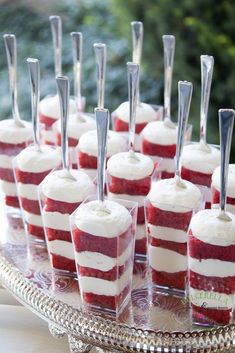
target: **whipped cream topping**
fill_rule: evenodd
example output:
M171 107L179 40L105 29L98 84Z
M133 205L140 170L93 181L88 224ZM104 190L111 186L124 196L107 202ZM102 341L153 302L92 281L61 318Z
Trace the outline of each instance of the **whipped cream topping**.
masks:
M49 174L46 177L43 181L41 185L42 189L42 193L47 197L54 200L71 203L78 203L83 201L86 197L94 192L94 185L88 175L83 172L79 170L70 169L70 172L75 179L75 180L69 178L66 170L57 170L53 171Z
M173 123L167 123L167 121L152 121L147 124L143 130L142 133L144 140L146 140L154 144L163 145L173 145L177 143L177 141L178 127Z
M132 222L132 218L129 212L125 207L121 205L116 202L109 200L105 200L104 203L105 208L107 208L108 212L103 208L100 207L98 200L94 200L83 204L79 206L75 213L75 223L78 229L85 232L96 236L100 236L104 237L111 238L119 236L128 230Z
M200 207L201 197L201 193L199 189L195 185L188 181L184 180L181 181L183 186L177 182L175 178L171 178L169 179L165 179L154 182L153 181L149 194L146 196L153 206L163 210L166 210L174 212L188 212L193 209Z
M148 229L150 236L154 237L154 238L168 241L172 241L182 243L186 243L188 238L187 236L187 232L186 232L182 230L166 227L158 226L148 223Z
M227 196L233 198L235 198L235 164L230 164L229 167L228 175L227 190ZM216 168L212 176L212 186L219 191L220 191L220 166Z
M162 271L170 273L174 273L187 270L187 256L181 254L174 251L158 247L153 246L149 246L149 263L152 268L157 271Z
M157 114L151 105L141 102L141 103L137 105L136 112L136 124L141 123L147 123L151 121L156 120L157 116ZM123 122L129 123L129 102L127 101L128 102L123 102L114 112L113 114L119 119L125 121Z
M154 168L154 164L150 157L147 156L140 153L123 152L114 155L109 159L107 165L107 169L110 175L115 177L124 179L129 180L139 180L151 175Z
M110 281L99 278L82 276L79 276L79 286L82 290L82 292L88 293L92 293L97 295L114 296L118 295L124 290L127 285L131 285L132 271L132 266L129 266L127 270L123 273L121 277L114 281Z
M206 174L212 174L216 167L220 165L220 151L216 148L212 146L206 146L201 143L192 143L184 146L182 154L181 162L182 166L188 169L196 172L200 172Z
M73 248L73 244L70 242L65 241L61 240L54 240L50 241L47 241L47 244L48 252L53 254L67 258L71 260L75 260L74 250Z
M130 201L135 202L137 202L139 207L145 206L144 205L145 195L136 195L122 194L118 194L109 192L108 195L110 199L121 199Z
M31 141L33 137L32 136L33 133L32 124L29 122L21 120L24 125L24 127L20 127L15 123L14 119L7 119L5 120L0 121L0 142L14 144L20 144L22 143Z
M38 186L34 184L26 184L19 182L18 181L17 185L19 196L26 198L30 200L38 200Z
M235 263L233 262L227 261L223 261L216 259L200 259L200 260L195 258L189 257L189 267L192 271L201 275L207 276L210 277L218 277L222 278L231 276L235 276Z
M198 290L191 287L189 289L189 298L191 302L195 305L200 307L215 308L219 309L220 308L228 309L233 308L234 296L234 294L229 294L221 293L213 291L208 291Z
M95 130L96 128L96 123L94 118L87 114L78 112L80 113L78 113L69 115L68 121L68 125L67 129L68 133L68 137L74 139L79 140L82 135L87 132L91 130ZM55 128L57 132L61 133L61 124L58 120L55 124Z
M92 130L85 133L81 136L78 146L80 151L89 155L98 157L98 147L97 136L97 132L96 130ZM127 148L127 144L125 139L119 134L113 131L109 130L108 132L107 143L107 157L109 157L117 153L125 151Z
M42 215L43 221L44 226L52 229L56 229L66 231L70 231L70 226L69 217L70 215L66 213L64 214L57 212L47 212L43 209Z
M228 214L232 221L225 221L220 218L218 218L219 212L217 209L207 209L199 212L194 215L191 220L190 228L194 237L206 243L222 246L226 246L235 245L235 217L232 213L228 213Z
M48 117L55 119L59 119L61 115L60 108L59 96L57 95L53 95L55 96L48 96L41 100L39 104L39 107L40 113ZM70 98L69 101L69 113L72 114L76 112L76 104L74 99Z
M17 184L3 180L0 180L0 190L5 194L9 196L17 196L17 192L16 185Z
M9 156L4 154L0 154L0 166L1 168L12 169L12 162L14 158L14 156Z
M21 171L35 173L39 173L45 171L50 170L57 167L61 164L61 155L60 150L54 148L50 146L41 146L39 151L36 145L31 145L26 148L22 151L20 153L16 158L17 162L17 166Z

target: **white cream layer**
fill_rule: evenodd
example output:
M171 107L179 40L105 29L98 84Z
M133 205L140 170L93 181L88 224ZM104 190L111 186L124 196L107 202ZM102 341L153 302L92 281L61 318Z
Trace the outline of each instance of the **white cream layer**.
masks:
M123 152L114 155L109 159L107 165L107 169L110 175L115 177L124 179L129 180L137 180L142 179L152 174L154 168L154 164L150 157L136 152L133 157L133 154L129 152Z
M220 165L220 152L217 148L210 146L208 151L207 147L206 149L201 143L195 143L184 146L181 161L182 166L190 170L207 174L212 174L214 171L216 167Z
M192 232L194 237L206 243L222 246L226 246L235 245L235 215L229 212L229 216L231 219L231 221L225 221L218 218L219 210L215 209L207 209L198 212L191 218L190 228Z
M136 229L136 240L140 240L146 238L147 240L146 225L144 224L137 224Z
M20 152L16 159L17 161L17 166L21 171L34 173L38 173L46 171L51 170L57 167L61 164L61 153L59 149L55 149L50 146L42 145L39 151L36 145L32 145Z
M22 197L26 198L30 200L38 200L38 186L34 184L24 184L20 182L17 184L19 195Z
M189 289L189 297L191 302L195 305L200 307L221 309L223 308L228 309L233 308L234 296L234 294L226 295L228 294L211 291L208 291L198 290L191 287Z
M136 112L136 123L147 123L149 122L157 119L157 114L151 105L141 102L141 103L137 105ZM123 102L114 112L113 114L119 119L127 123L129 123L129 102Z
M47 175L41 184L42 188L42 193L47 197L57 201L72 203L77 203L81 202L89 195L94 193L95 189L94 185L88 175L81 171L72 169L71 168L70 172L75 179L75 180L71 179L68 175L66 170L56 170Z
M60 108L59 96L57 95L53 96L50 96L46 97L40 101L39 108L40 112L44 115L51 118L55 119L59 119L61 115ZM71 114L76 112L76 106L75 102L71 97L69 100L69 113Z
M235 205L234 205L227 203L226 205L226 209L227 211L232 213L235 214ZM210 206L214 209L219 209L220 205L218 204L213 204Z
M235 198L235 164L230 164L229 167L228 177L227 188L227 197ZM217 167L214 172L212 176L212 186L217 190L220 192L220 167Z
M161 171L165 171L169 173L174 173L175 171L175 162L173 158L162 158L162 161L160 163L160 169Z
M23 215L26 222L27 223L35 226L42 227L43 227L43 224L41 215L37 215L30 213L26 211L23 211Z
M85 133L80 138L78 146L80 151L87 154L91 156L98 156L98 147L97 136L97 132L96 130L92 130ZM121 135L116 132L110 130L108 131L107 146L107 157L109 157L117 153L125 151L127 149L127 145L126 141Z
M187 232L180 230L172 228L153 225L149 223L148 224L148 228L151 236L157 239L165 240L168 241L172 241L180 243L184 243L187 242Z
M14 119L8 119L4 120L0 120L0 142L6 143L17 144L32 141L32 132L33 132L32 128L32 124L26 121L21 121L24 125L24 127L19 127L14 121Z
M16 184L14 183L2 180L0 180L0 191L1 189L3 193L9 196L13 196L11 197L17 196L17 193Z
M4 154L0 154L0 168L12 169L12 162L14 158L14 156L9 156Z
M119 295L125 288L127 285L131 285L132 271L132 266L129 266L129 267L120 278L114 281L110 281L98 278L82 276L79 276L79 285L82 291L82 292L91 293L98 295L113 296Z
M121 266L124 265L127 260L132 257L132 250L133 252L132 246L129 246L121 255L121 256L115 258L96 252L84 251L75 253L75 256L77 264L83 267L86 267L96 269L102 271L108 271L117 266Z
M144 205L144 201L146 196L142 195L136 195L122 194L118 194L109 192L108 195L110 199L121 199L130 201L135 202L137 202L139 207L145 206Z
M222 261L217 259L202 259L200 260L195 258L189 257L189 268L196 273L201 274L199 275L209 276L207 277L213 276L222 278L230 276L235 276L235 262L226 261Z
M92 130L96 130L96 123L94 118L87 114L83 113L75 113L77 114L73 114L69 115L68 122L68 137L74 139L79 140L82 135L87 132ZM55 128L58 133L61 133L61 124L58 120L55 124Z
M61 240L53 240L51 241L47 241L47 245L48 251L49 253L53 253L55 255L61 256L67 258L71 260L75 260L73 245L71 242L69 242Z
M153 121L148 123L145 127L142 132L143 138L151 143L165 146L166 145L172 145L176 144L177 140L178 128L175 124L171 123L166 123L168 122L161 120L163 121Z
M199 189L195 185L188 181L182 179L183 186L178 184L175 178L166 179L157 181L152 183L151 190L147 196L152 205L160 209L175 212L188 212L191 210L200 206L201 197L201 193Z
M121 205L116 202L109 200L105 200L104 203L109 212L106 211L100 208L98 200L94 200L80 205L77 210L75 214L75 222L77 227L81 230L85 232L96 236L100 236L104 237L111 238L119 236L128 230L132 222L132 218L129 212L125 207Z
M158 247L153 246L149 246L149 263L152 268L157 271L165 271L163 272L173 273L187 270L187 256L178 253L174 251Z
M69 217L70 215L66 213L67 214L63 214L58 212L47 212L44 210L43 210L42 214L44 226L49 228L61 230L66 231L70 231L70 226Z
M46 144L49 142L53 145L57 144L56 143L56 138L55 131L53 130L43 130L41 131L42 141L45 145Z

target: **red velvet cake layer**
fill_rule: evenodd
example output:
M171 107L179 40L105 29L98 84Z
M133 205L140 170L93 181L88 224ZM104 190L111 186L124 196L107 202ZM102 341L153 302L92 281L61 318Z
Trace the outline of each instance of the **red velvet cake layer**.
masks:
M157 285L163 287L164 287L181 290L185 290L186 284L186 279L187 271L183 271L171 273L166 272L162 271L157 271L152 268L151 267L152 278L152 282Z
M42 227L29 224L27 224L27 230L30 235L34 236L43 240L45 239L44 232L44 228Z
M55 229L50 228L46 227L47 237L49 241L56 240L61 240L69 242L71 242L71 235L70 231L67 231Z
M10 196L6 195L5 198L5 204L8 206L17 208L21 207L19 205L19 201L17 196Z
M95 169L97 169L97 158L96 156L92 156L87 154L80 151L79 154L78 159L79 157L79 164L80 168Z
M212 174L207 174L199 172L193 171L182 166L181 171L181 177L186 180L187 180L195 184L211 187L211 180Z
M144 224L145 222L145 217L144 206L140 206L142 207L138 207L137 220L137 224Z
M78 143L78 139L73 139L75 138L68 137L68 146L71 147L76 147ZM56 138L56 145L61 146L61 134L59 133L57 133Z
M164 240L155 238L154 237L150 237L150 244L153 246L166 249L171 250L183 255L187 255L187 243L182 243L171 241Z
M213 187L212 188L212 203L217 204L221 203L220 202L220 192L216 189ZM227 197L226 202L228 204L235 205L235 198L229 197Z
M166 179L173 178L174 177L174 173L171 173L166 171L162 171L161 174L161 179Z
M127 123L122 120L118 118L115 118L114 127L114 131L123 132L128 132L129 130L129 123ZM135 128L135 132L136 134L140 134L140 133L144 128L147 124L147 122L145 123L136 123Z
M22 208L26 211L34 214L39 215L41 214L40 209L39 203L38 200L30 200L24 197L20 197L21 203L22 204Z
M75 261L62 256L51 253L50 252L51 264L52 262L52 267L56 269L71 272L76 272L76 266Z
M43 180L51 171L52 170L48 170L43 172L38 173L30 172L25 172L21 170L17 169L16 168L15 174L16 172L16 177L17 181L22 183L25 184L30 184L39 185Z
M45 211L48 212L58 212L64 214L72 214L75 210L81 203L82 202L75 203L71 203L59 201L48 198L46 198L45 205Z
M193 321L200 323L205 322L206 320L207 323L223 325L229 324L231 316L231 310L229 309L226 310L222 309L215 309L197 306L193 304L192 305L192 315ZM205 321L205 317L207 318Z
M153 206L150 202L147 207L147 219L150 224L177 229L185 231L187 231L192 215L192 211L186 212L184 213L162 210Z
M40 123L44 124L46 129L50 128L53 124L54 123L58 120L53 118L42 114L43 113L39 113L39 119Z
M207 291L211 291L228 294L232 294L235 293L235 276L224 277L206 276L196 273L191 270L190 271L190 286L195 289Z
M149 155L162 157L167 158L174 158L176 153L176 146L175 144L169 145L164 145L151 143L151 142L144 139L143 138L142 145L142 149L144 154Z
M150 189L151 185L151 176L148 176L145 178L137 180L129 180L122 178L118 178L110 175L109 190L112 193L122 194L137 195L141 195L146 196L148 193Z
M147 237L140 239L136 239L135 244L135 254L142 255L146 255L147 251Z
M30 142L25 142L17 144L7 143L1 142L0 140L0 154L4 154L10 156L15 156L21 152L29 143Z
M12 169L5 168L1 168L0 166L0 179L5 181L15 183L14 174Z
M125 271L132 260L130 257L123 265L119 266L115 266L111 269L107 271L102 271L97 269L85 267L78 265L78 269L80 277L81 276L92 277L102 279L109 281L114 281L120 278Z

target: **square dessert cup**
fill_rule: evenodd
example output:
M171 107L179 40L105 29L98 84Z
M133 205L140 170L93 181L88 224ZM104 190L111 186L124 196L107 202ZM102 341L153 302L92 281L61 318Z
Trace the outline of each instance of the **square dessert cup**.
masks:
M85 309L97 312L104 312L113 316L118 316L130 301L131 297L132 281L134 261L134 252L137 212L137 203L119 199L112 199L118 204L125 207L129 212L131 216L131 224L123 233L111 237L97 235L87 233L79 229L76 225L76 213L79 208L70 216L70 223L76 262L77 273L82 303ZM96 195L90 195L81 205L97 200ZM110 200L106 197L104 202Z
M117 118L114 111L111 115L111 125L113 130L120 133L128 142L129 134L129 124L125 122L124 122ZM136 152L141 151L142 140L142 137L141 132L143 129L147 124L148 123L142 123L138 124L136 123L135 146L135 150L138 151ZM162 120L163 116L163 106L150 104L155 111L156 113L156 120Z
M154 162L154 170L151 176L149 176L140 180L128 180L115 177L111 176L109 172L106 172L106 176L107 194L110 199L126 199L127 201L136 202L138 203L137 222L136 232L135 247L135 261L140 262L145 262L147 254L147 235L146 231L145 220L144 201L146 196L150 190L152 182L156 181L161 179L161 168L162 158L156 158Z
M148 263L150 279L154 290L169 293L178 296L185 296L188 291L188 236L187 234L191 219L195 213L204 208L203 196L197 209L188 208L176 205L174 206L164 203L158 204L157 208L150 202L148 198L145 199L145 207L146 229L148 240Z
M187 168L181 166L181 173L183 178L191 182L197 186L201 191L203 195L205 202L205 208L211 208L212 199L211 180L211 176L213 175L194 171ZM220 150L220 146L218 145L212 144L208 144L208 145L217 149ZM185 144L188 145L198 144L198 142L191 141Z

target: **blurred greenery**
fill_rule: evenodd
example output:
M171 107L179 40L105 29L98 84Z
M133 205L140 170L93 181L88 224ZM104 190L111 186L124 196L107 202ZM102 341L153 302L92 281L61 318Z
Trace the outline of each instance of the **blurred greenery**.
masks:
M26 119L30 119L30 107L29 84L27 68L25 61L27 57L36 57L40 60L41 68L41 96L54 93L56 89L55 85L52 44L48 15L57 14L62 16L63 24L63 73L69 76L72 84L72 60L70 31L83 31L84 44L82 91L86 97L88 110L92 111L96 103L95 61L92 44L97 41L106 43L108 59L107 68L106 97L106 106L112 111L118 105L127 98L126 62L131 60L131 37L130 20L140 20L144 22L144 41L141 72L141 96L143 101L155 104L162 104L163 98L163 51L161 38L163 34L174 34L176 38L176 46L174 70L172 103L173 117L177 120L177 80L187 80L193 82L194 88L192 103L190 113L190 121L194 126L194 139L198 139L200 102L200 54L212 54L215 59L214 73L209 110L208 133L208 142L213 143L219 143L218 128L218 108L234 108L235 86L235 4L233 0L222 0L218 1L210 0L144 0L79 0L47 1L47 5L41 0L27 2L23 1L8 1L0 5L0 33L15 33L18 40L18 85L21 116ZM0 61L0 99L1 119L10 115L10 100L7 70L3 39L0 43L1 56ZM233 138L232 159L235 163L235 139Z

